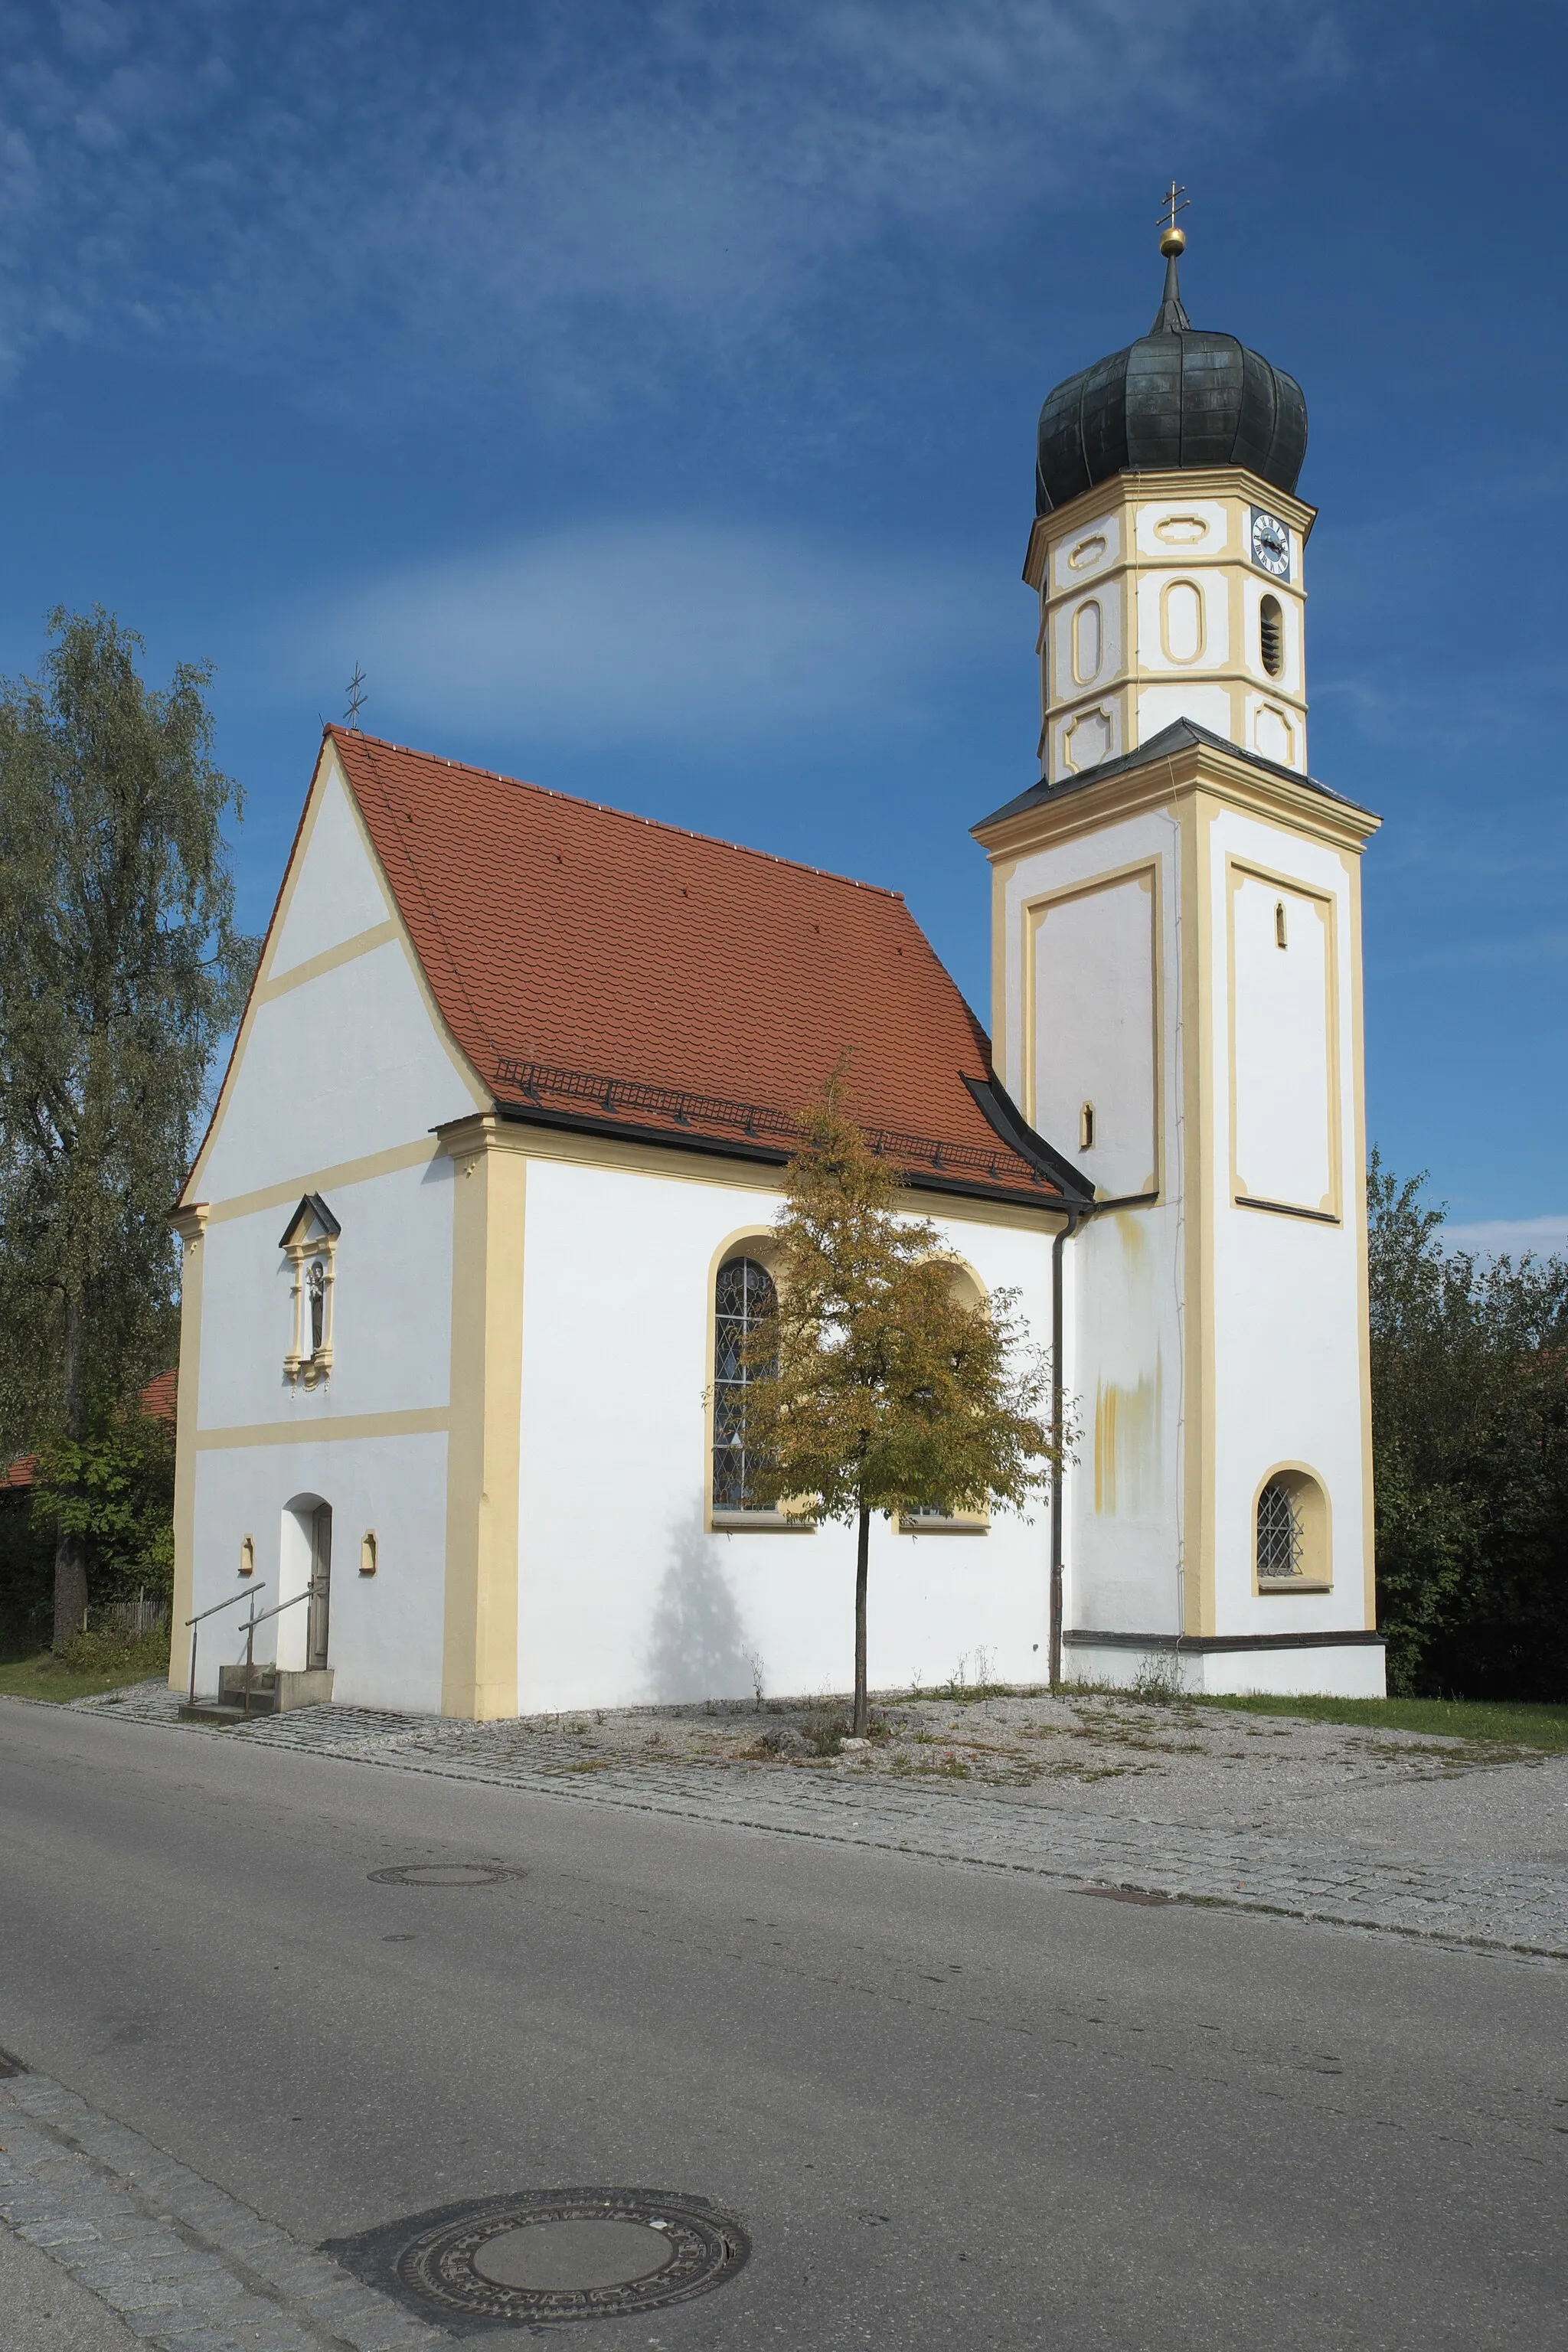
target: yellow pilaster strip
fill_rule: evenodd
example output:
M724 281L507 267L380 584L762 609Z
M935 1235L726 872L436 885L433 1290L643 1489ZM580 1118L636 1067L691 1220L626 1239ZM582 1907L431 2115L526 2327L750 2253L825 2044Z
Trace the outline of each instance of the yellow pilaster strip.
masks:
M465 1122L447 1145L454 1161L452 1321L442 1704L445 1715L483 1720L516 1715L518 1691L518 1541L524 1213L527 1162L491 1118Z
M180 1353L176 1393L176 1438L174 1515L174 1560L171 1625L170 1688L178 1690L185 1687L187 1635L184 1622L194 1612L194 1541L204 1254L205 1207L195 1206L178 1212L172 1221L183 1244Z
M1215 941L1210 841L1213 804L1196 793L1180 805L1182 934L1180 966L1184 1127L1181 1181L1184 1221L1184 1357L1183 1632L1199 1636L1215 1631L1215 1447L1214 1248L1216 1093L1211 1062L1215 1041L1213 992Z

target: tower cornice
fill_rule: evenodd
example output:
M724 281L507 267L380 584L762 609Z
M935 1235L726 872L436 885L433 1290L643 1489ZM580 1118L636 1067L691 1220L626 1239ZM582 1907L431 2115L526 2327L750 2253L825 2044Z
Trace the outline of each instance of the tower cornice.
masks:
M1063 505L1037 517L1031 528L1022 577L1037 592L1042 586L1047 549L1051 543L1078 530L1118 503L1133 499L1239 497L1275 513L1300 531L1304 545L1316 520L1318 509L1270 484L1247 467L1232 465L1207 468L1145 470L1124 469Z
M1201 794L1358 855L1382 820L1303 775L1236 749L1187 721L1179 721L1137 751L1057 785L1038 785L973 826L971 833L994 860L1011 858L1151 809L1171 808Z

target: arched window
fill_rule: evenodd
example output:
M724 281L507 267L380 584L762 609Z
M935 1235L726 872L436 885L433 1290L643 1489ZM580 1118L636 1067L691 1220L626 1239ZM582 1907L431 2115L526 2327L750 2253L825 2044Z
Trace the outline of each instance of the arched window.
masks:
M737 1510L755 1507L752 1488L760 1463L754 1445L748 1447L746 1388L766 1368L749 1358L748 1343L761 1323L773 1314L777 1300L773 1283L764 1265L744 1256L728 1260L720 1269L716 1282L713 1405L713 1459L712 1500L716 1509Z
M1284 635L1282 610L1279 600L1271 594L1263 596L1259 608L1260 649L1263 667L1269 677L1280 677L1284 667Z
M1305 1534L1297 1494L1282 1476L1275 1475L1265 1484L1259 1495L1257 1508L1256 1546L1258 1576L1260 1582L1279 1582L1302 1577Z

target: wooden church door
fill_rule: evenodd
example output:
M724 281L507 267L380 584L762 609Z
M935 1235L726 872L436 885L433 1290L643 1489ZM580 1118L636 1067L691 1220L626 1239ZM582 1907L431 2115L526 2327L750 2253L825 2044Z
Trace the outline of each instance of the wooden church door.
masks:
M323 1502L315 1507L311 1520L311 1561L308 1617L306 1669L323 1669L328 1664L331 1534L331 1507Z

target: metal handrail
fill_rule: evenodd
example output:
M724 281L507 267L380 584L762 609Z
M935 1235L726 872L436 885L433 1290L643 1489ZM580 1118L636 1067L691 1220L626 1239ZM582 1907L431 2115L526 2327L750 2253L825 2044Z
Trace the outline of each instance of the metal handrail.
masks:
M253 1605L256 1593L267 1588L264 1583L239 1591L183 1622L192 1630L189 1705L195 1706L196 1695L197 1634L195 1628L206 1618L248 1598Z
M286 1601L275 1605L273 1609L258 1616L254 1611L252 1595L252 1611L245 1624L247 1634L247 1651L242 1706L243 1713L248 1717L254 1663L253 1654L254 1633L258 1625L269 1621L300 1601L313 1598L319 1589L313 1576L305 1588ZM258 1591L266 1587L257 1587Z

